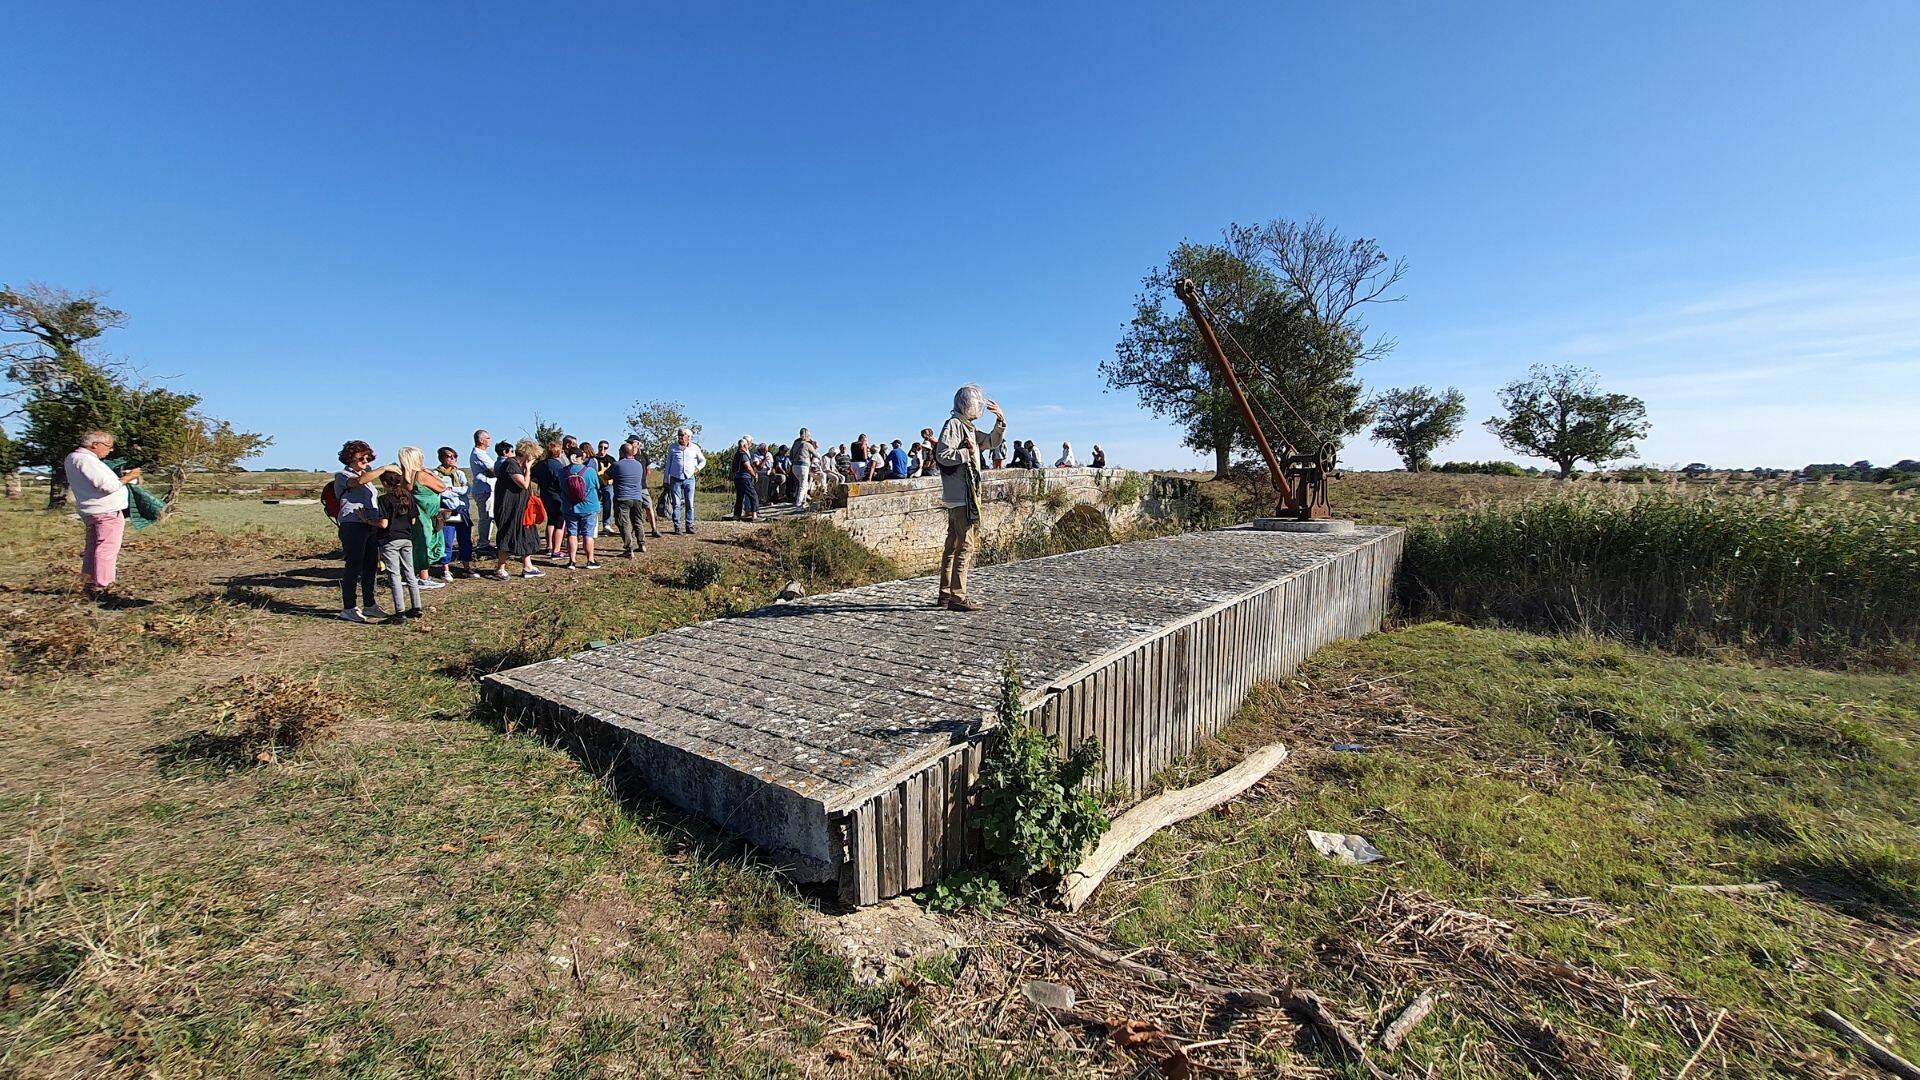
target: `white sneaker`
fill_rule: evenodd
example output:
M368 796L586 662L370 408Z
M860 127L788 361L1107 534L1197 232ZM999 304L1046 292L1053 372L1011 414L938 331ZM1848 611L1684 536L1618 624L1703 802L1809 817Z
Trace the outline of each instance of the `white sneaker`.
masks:
M503 581L510 580L511 576L504 567L499 567L492 576L497 580Z
M417 583L419 588L428 590L444 588L446 584L431 578L419 579Z

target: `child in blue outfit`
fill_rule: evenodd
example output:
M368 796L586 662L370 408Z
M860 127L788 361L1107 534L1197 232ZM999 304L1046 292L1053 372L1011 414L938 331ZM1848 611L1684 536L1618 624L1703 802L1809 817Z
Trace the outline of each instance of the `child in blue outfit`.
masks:
M566 542L567 569L576 569L576 551L584 557L584 568L591 570L601 568L595 559L595 539L602 507L600 499L600 480L591 447L585 445L572 451L566 473Z

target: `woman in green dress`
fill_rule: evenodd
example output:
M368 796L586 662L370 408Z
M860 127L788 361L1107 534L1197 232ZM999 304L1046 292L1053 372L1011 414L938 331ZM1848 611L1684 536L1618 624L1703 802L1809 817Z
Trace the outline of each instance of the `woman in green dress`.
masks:
M422 589L445 588L445 583L432 578L427 569L440 563L445 554L445 545L440 515L442 507L441 493L447 489L446 480L424 466L424 453L419 447L405 446L398 451L397 460L403 476L409 484L419 511L412 532L414 569Z

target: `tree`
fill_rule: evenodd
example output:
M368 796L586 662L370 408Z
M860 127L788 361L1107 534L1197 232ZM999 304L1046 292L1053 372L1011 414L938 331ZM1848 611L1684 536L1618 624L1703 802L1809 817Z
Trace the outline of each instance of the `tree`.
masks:
M11 501L17 501L23 496L18 472L20 464L20 445L9 437L4 429L0 429L0 475L5 477L4 488L5 498Z
M1512 382L1498 392L1505 415L1489 418L1484 426L1512 451L1553 461L1559 468L1562 480L1568 477L1577 461L1590 461L1596 466L1638 453L1633 441L1644 437L1650 429L1643 401L1627 395L1603 393L1592 370L1572 365L1534 365L1527 379Z
M1396 263L1382 270L1378 250L1371 241L1339 242L1339 252L1329 259L1318 241L1339 235L1317 221L1304 226L1280 220L1258 227L1229 226L1223 245L1182 244L1145 277L1127 333L1099 369L1112 388L1134 389L1144 407L1186 428L1186 445L1215 454L1216 479L1227 478L1232 453L1252 449L1251 437L1213 359L1183 307L1166 305L1172 283L1185 276L1195 281L1256 413L1269 435L1301 449L1340 443L1365 426L1369 414L1354 372L1357 364L1392 349L1391 340L1369 341L1356 312L1361 305L1382 300L1403 269ZM1299 240L1304 234L1316 239L1307 251Z
M1410 388L1391 390L1375 398L1372 404L1375 417L1372 437L1392 446L1409 471L1427 471L1431 466L1430 455L1437 446L1458 436L1466 413L1464 394L1451 386L1438 395L1425 385Z
M669 445L673 442L679 429L688 428L697 444L702 428L700 424L690 419L682 403L666 401L646 401L633 404L627 419L630 429L640 438L642 445L655 461L662 460Z
M272 438L256 433L236 431L228 421L210 419L191 408L179 416L169 440L154 449L154 464L164 470L168 477L168 488L164 497L167 506L172 508L184 490L185 477L192 472L220 472L243 471L239 462L259 454L272 443Z
M1111 387L1135 389L1143 407L1186 428L1185 445L1215 455L1216 479L1226 480L1234 449L1251 447L1237 408L1212 357L1183 307L1175 302L1169 310L1167 299L1176 280L1190 277L1199 284L1223 330L1230 327L1244 332L1260 296L1277 295L1278 284L1272 275L1233 256L1222 247L1184 243L1171 252L1165 265L1149 272L1135 301L1135 315L1113 358L1102 362L1099 369ZM1245 389L1255 402L1280 408L1265 382L1249 382Z
M0 334L11 339L0 341L0 366L7 383L0 420L24 417L35 398L52 393L72 394L75 374L92 367L85 362L94 342L108 330L125 324L126 314L105 304L99 292L77 293L32 281L19 289L0 285ZM19 491L18 466L39 463L37 456L23 446L6 474L7 491ZM65 502L64 473L55 468L49 484L49 506ZM65 407L84 410L81 401L69 400Z
M534 424L532 437L534 442L543 452L550 443L562 441L565 433L561 425L545 419L536 413L534 419Z
M199 411L200 397L146 384L131 384L120 367L99 362L90 356L95 341L109 329L125 324L126 315L101 303L97 294L78 295L42 284L19 290L0 289L0 331L24 338L3 344L14 411L25 418L15 461L6 464L38 464L50 468L49 506L62 505L66 496L62 463L87 431L103 430L115 435L116 455L126 467L170 473L168 505L177 499L188 471L232 468L272 442L260 434L235 431L229 422L209 418Z
M10 406L7 417L21 413L26 398L36 389L64 377L67 359L83 356L107 330L125 325L126 314L105 304L101 292L77 293L32 281L19 289L0 286L0 333L17 339L0 342L0 363L11 386L6 396Z

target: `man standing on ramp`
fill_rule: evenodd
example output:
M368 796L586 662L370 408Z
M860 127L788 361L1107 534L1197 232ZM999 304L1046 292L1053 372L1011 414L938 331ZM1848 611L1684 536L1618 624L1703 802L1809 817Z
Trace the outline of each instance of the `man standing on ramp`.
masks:
M967 598L968 573L975 551L980 516L981 452L997 449L1003 442L1007 422L998 404L985 398L979 385L970 383L956 391L952 414L942 427L935 449L935 460L942 477L942 502L947 512L947 531L942 557L937 606L957 611L978 611L981 607ZM996 423L991 432L980 432L972 423L980 417L983 408L996 416Z

